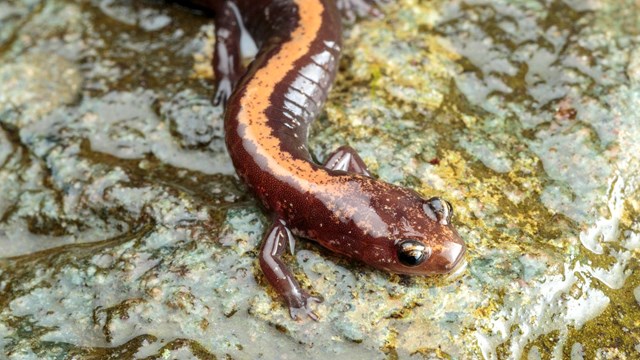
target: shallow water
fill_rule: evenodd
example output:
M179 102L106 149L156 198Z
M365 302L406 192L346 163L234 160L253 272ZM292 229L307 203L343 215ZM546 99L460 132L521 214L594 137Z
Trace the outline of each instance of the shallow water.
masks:
M135 357L140 358L332 358L377 359L449 358L460 359L634 358L640 356L640 196L640 124L637 110L640 106L640 9L635 1L404 1L385 7L386 18L359 21L347 26L341 70L324 113L314 125L309 146L318 160L344 143L356 148L377 177L452 201L456 212L454 221L469 247L466 263L452 277L413 278L391 275L343 260L306 241L298 241L296 255L287 259L306 286L326 299L318 308L321 321L293 322L259 271L256 256L267 219L235 175L223 143L221 109L211 106L210 62L213 28L210 18L174 4L118 0L11 0L0 4L0 323L0 349L10 359Z

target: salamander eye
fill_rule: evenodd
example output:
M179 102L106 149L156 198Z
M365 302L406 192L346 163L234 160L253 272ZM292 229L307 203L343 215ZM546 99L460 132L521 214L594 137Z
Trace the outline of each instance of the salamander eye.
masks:
M396 245L397 251L398 260L404 265L409 266L416 266L422 263L430 257L430 251L425 245L418 241L409 239L402 241Z
M435 221L439 221L441 224L445 225L450 224L453 213L453 208L449 202L438 197L433 197L426 201L423 207L423 209L430 218Z

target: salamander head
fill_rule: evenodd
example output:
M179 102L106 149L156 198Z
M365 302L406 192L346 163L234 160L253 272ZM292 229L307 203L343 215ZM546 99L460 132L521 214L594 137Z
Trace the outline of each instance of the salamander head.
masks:
M397 209L387 216L388 221L393 221L397 224L386 241L382 243L378 241L377 248L366 261L374 266L394 273L412 275L420 275L443 274L452 271L463 258L466 250L465 244L451 223L453 212L451 204L443 199L436 197L426 200L415 194L405 194L403 201L396 198L396 204L404 207L404 209Z
M434 223L436 230L421 239L409 237L394 242L397 258L398 272L411 274L420 273L446 273L452 270L462 259L466 250L466 246L451 223L453 209L450 203L437 197L424 201L423 210L428 219Z

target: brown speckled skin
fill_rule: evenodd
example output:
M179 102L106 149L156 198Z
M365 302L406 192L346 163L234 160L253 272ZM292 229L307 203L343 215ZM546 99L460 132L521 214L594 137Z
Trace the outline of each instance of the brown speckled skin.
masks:
M266 234L260 259L265 276L287 303L293 317L307 316L318 319L309 306L310 300L319 301L301 289L281 259L284 249L294 242L291 233L315 241L334 252L383 270L401 274L422 275L448 272L460 261L465 251L465 245L451 224L451 209L448 203L437 198L425 200L412 190L392 185L370 177L356 152L346 146L332 159L337 162L320 165L313 162L306 147L308 126L320 112L336 73L341 45L341 21L339 11L332 0L277 0L267 1L249 0L232 2L237 8L247 29L256 42L259 52L247 70L242 69L237 41L240 37L237 20L228 16L233 13L228 1L197 0L199 4L216 11L216 33L218 40L214 62L217 86L217 101L226 102L225 125L227 146L237 172L273 217L274 225ZM424 246L425 261L414 266L403 264L398 257L399 244L408 238ZM344 0L339 3L354 6L354 2ZM222 85L227 79L232 87Z

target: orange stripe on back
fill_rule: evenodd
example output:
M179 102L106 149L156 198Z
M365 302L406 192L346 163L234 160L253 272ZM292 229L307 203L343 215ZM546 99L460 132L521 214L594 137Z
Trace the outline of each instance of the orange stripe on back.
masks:
M301 189L308 190L317 185L329 183L332 178L327 172L320 168L316 168L308 162L294 158L290 153L281 150L281 142L279 138L273 135L272 130L268 125L266 111L270 105L270 97L276 87L294 68L295 63L307 54L316 39L322 23L323 4L318 0L294 0L298 8L299 19L297 27L292 33L290 40L282 44L278 56L271 57L261 69L257 71L247 85L244 95L240 100L240 110L238 118L242 138L244 142L251 142L256 148L256 155L266 160L266 165L271 173L280 178L285 178L289 181L293 180Z

